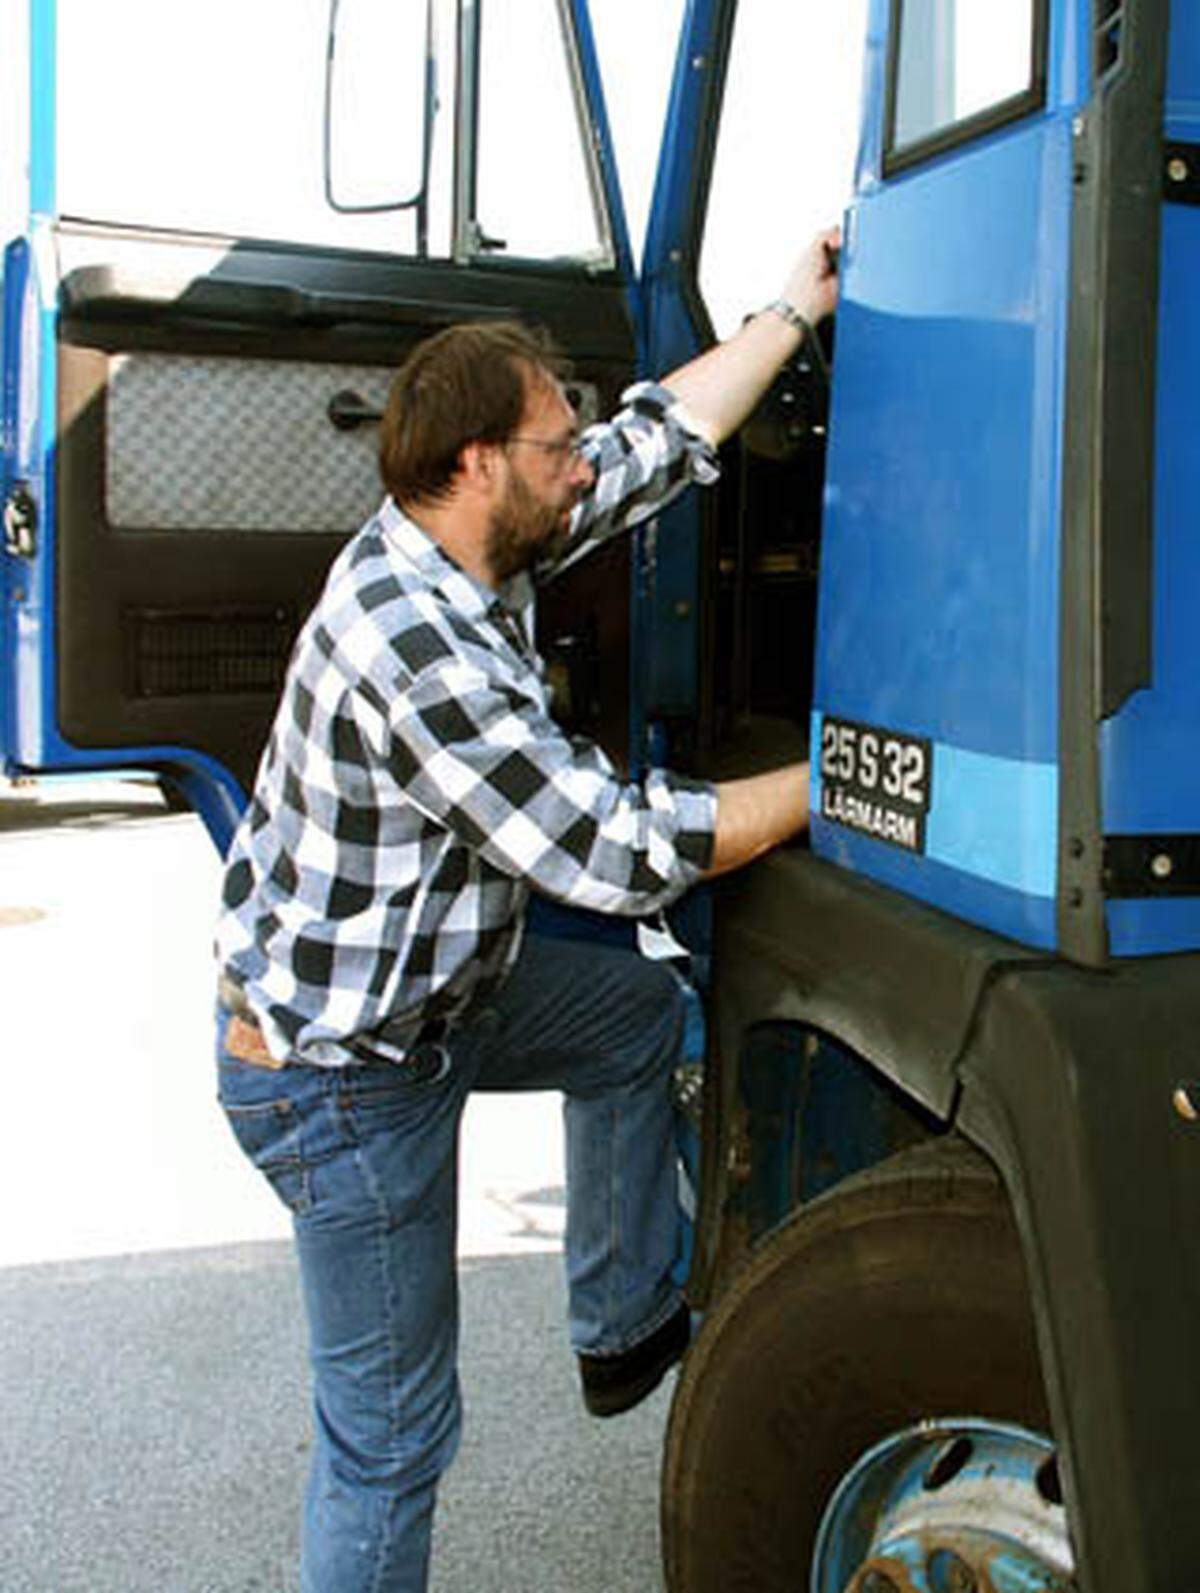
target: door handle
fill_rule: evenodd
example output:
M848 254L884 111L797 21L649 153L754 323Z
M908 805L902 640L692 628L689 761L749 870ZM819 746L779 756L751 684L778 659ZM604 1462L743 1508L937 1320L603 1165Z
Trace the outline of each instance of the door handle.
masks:
M351 431L365 424L378 423L382 418L382 410L371 408L357 392L348 389L339 391L330 398L326 412L330 423L340 431Z

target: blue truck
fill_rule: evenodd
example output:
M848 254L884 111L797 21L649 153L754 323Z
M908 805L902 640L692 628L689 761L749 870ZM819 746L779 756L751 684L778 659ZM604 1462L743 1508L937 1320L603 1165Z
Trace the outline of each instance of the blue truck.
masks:
M696 1184L689 1292L705 1319L673 1397L662 1483L664 1577L672 1593L807 1587L811 1593L1179 1593L1200 1577L1200 1386L1193 1347L1200 1314L1200 749L1196 631L1200 452L1200 10L1184 0L866 0L857 160L846 214L837 325L818 328L725 455L722 484L572 569L542 597L538 632L566 720L635 771L655 761L718 776L812 752L812 844L785 848L682 907L674 919L708 1006L705 1060L681 1079L681 1142ZM639 28L677 31L643 250L631 249L597 43L605 0L428 0L420 6L216 1L167 29L154 6L33 0L23 14L28 198L3 255L0 751L8 774L149 769L226 845L245 799L296 628L338 546L375 504L372 428L397 357L437 325L513 313L547 325L573 358L581 412L603 411L635 373L669 369L713 335L700 269L732 91L750 94L748 176L769 209L790 215L791 190L766 175L820 165L823 149L783 144L745 52L803 12L812 47L791 62L796 105L819 92L819 38L844 32L845 9L677 0ZM541 203L520 208L534 171Z

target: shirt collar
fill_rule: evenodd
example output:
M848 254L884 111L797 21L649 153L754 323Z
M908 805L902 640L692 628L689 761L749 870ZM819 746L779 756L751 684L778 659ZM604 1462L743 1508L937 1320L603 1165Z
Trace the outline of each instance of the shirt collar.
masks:
M478 581L462 568L433 537L399 509L389 495L378 512L377 519L387 544L411 566L429 586L436 590L459 612L470 619L519 617L524 628L522 635L527 635L533 598L533 587L528 574L519 574L495 590Z
M427 584L440 592L454 608L471 618L483 618L497 601L497 594L465 571L432 536L401 511L390 496L384 500L377 517L386 541Z

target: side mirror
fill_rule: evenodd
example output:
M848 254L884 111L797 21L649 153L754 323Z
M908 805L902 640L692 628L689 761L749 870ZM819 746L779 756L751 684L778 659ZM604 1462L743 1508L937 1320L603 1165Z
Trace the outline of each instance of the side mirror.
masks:
M326 202L341 213L373 213L417 209L418 253L425 254L430 153L436 111L436 51L432 0L330 0L324 108L324 169Z

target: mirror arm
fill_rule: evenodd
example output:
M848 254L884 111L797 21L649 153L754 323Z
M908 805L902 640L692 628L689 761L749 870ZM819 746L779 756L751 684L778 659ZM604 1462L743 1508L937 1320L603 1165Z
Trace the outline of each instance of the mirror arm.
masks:
M428 213L434 127L438 107L437 92L437 54L435 40L434 0L427 0L426 13L426 49L424 87L424 117L421 183L416 202L417 255L422 259L428 256Z
M327 205L334 210L339 209L333 193L332 176L332 90L336 38L337 16L339 0L330 0L330 7L327 34L322 134L324 195Z

